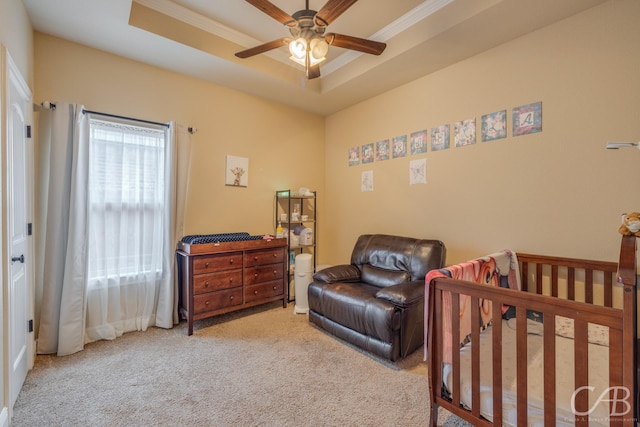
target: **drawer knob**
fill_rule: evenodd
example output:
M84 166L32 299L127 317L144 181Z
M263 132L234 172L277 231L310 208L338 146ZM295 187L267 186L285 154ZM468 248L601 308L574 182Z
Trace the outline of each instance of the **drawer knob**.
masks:
M255 272L254 277L257 278L258 276L257 272L256 274Z
M207 306L211 303L209 301L205 301L205 305Z
M254 261L257 261L258 259L258 257L256 256L254 256Z
M209 266L209 262L206 262L205 264L205 268L208 268Z
M209 281L205 282L204 287L207 288L209 287L209 282L207 282Z
M277 254L275 253L274 252L272 256L275 258L277 257Z
M273 289L276 290L277 290L277 286L274 286Z
M258 293L257 289L256 291L255 289L254 294L257 295Z
M234 297L232 294L230 297L230 300L233 300L234 298Z
M234 262L234 260L232 259L230 259L229 264L233 264Z
M274 270L273 273L275 275L277 275L277 270Z
M229 283L232 283L233 282L233 278L229 278Z

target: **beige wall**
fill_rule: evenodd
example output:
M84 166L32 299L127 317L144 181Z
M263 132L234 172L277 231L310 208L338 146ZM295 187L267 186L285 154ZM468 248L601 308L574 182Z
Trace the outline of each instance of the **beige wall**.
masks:
M448 263L457 262L505 248L526 252L617 261L620 216L623 212L640 209L640 149L605 150L606 140L640 141L640 3L636 0L614 0L357 105L329 117L326 126L326 213L319 233L323 248L322 264L348 261L355 237L363 233L389 233L444 240L448 248ZM347 149L420 130L433 127L475 117L479 126L481 115L504 109L508 112L508 138L483 144L478 133L476 145L350 167L347 163ZM511 109L517 106L542 100L543 132L512 138ZM427 184L409 186L408 160L427 157ZM374 192L360 192L361 172L374 171Z
M274 196L276 190L305 186L324 194L324 118L238 92L39 33L35 35L36 70L35 103L45 100L81 103L88 109L162 122L173 120L177 123L196 127L198 131L194 136L187 211L185 220L186 234L243 231L253 234L274 233ZM248 188L227 187L224 182L225 155L249 157Z
M274 190L307 186L319 193L319 264L332 264L347 261L355 238L361 233L380 232L442 239L449 248L448 262L455 262L507 247L526 252L616 260L619 240L617 232L621 212L640 209L640 192L631 189L640 182L640 150L604 150L605 140L640 141L640 60L637 54L640 47L640 3L634 0L612 1L335 114L325 119L251 96L37 33L35 37L36 76L34 101L57 100L81 103L90 109L161 121L172 120L197 127L186 223L186 233L244 230L254 233L272 232ZM416 131L475 117L479 125L481 115L504 109L508 112L508 138L483 144L479 136L475 145L352 167L347 166L348 148ZM536 101L543 104L543 132L512 138L511 108ZM242 189L223 186L224 158L227 154L250 157L249 188ZM427 157L427 184L409 186L408 160ZM361 171L374 170L375 190L364 193L360 191Z
M21 0L2 0L0 3L0 44L5 46L28 85L32 88L33 80L33 31L24 7Z

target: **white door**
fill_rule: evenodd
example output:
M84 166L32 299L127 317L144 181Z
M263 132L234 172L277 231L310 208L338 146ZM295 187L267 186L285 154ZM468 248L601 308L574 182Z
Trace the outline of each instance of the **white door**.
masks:
M31 283L28 265L33 263L30 255L27 229L29 188L26 172L30 141L27 137L27 127L30 123L32 113L29 111L31 95L28 88L11 58L7 54L7 102L6 106L7 122L7 175L6 186L8 246L7 254L9 282L8 305L10 406L13 406L25 380L30 362L31 335L29 321L31 317Z

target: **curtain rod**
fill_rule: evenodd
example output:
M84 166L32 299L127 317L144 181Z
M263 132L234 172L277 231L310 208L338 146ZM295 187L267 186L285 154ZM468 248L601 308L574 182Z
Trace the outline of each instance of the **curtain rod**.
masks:
M106 113L99 112L85 109L83 109L83 113L94 114L103 116L108 117L129 120L144 123L156 125L167 127L169 127L169 125L170 124L151 121L140 119L117 115Z
M123 116L83 109L83 113L87 113L105 116L105 117L109 117L122 119L135 121L143 123L152 124L161 126L169 128L167 127L171 126L167 123L163 123L157 122L134 118ZM44 101L40 104L41 108L55 110L57 105L48 101ZM190 134L194 134L197 132L197 128L190 126L187 129ZM34 103L34 111L36 111L36 106Z

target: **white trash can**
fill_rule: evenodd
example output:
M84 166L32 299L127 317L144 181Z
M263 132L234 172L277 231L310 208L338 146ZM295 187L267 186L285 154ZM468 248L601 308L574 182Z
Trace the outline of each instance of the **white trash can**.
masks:
M298 254L295 258L295 301L294 314L307 314L309 310L308 303L308 287L312 280L313 272L312 259L312 255L304 253L302 254Z

